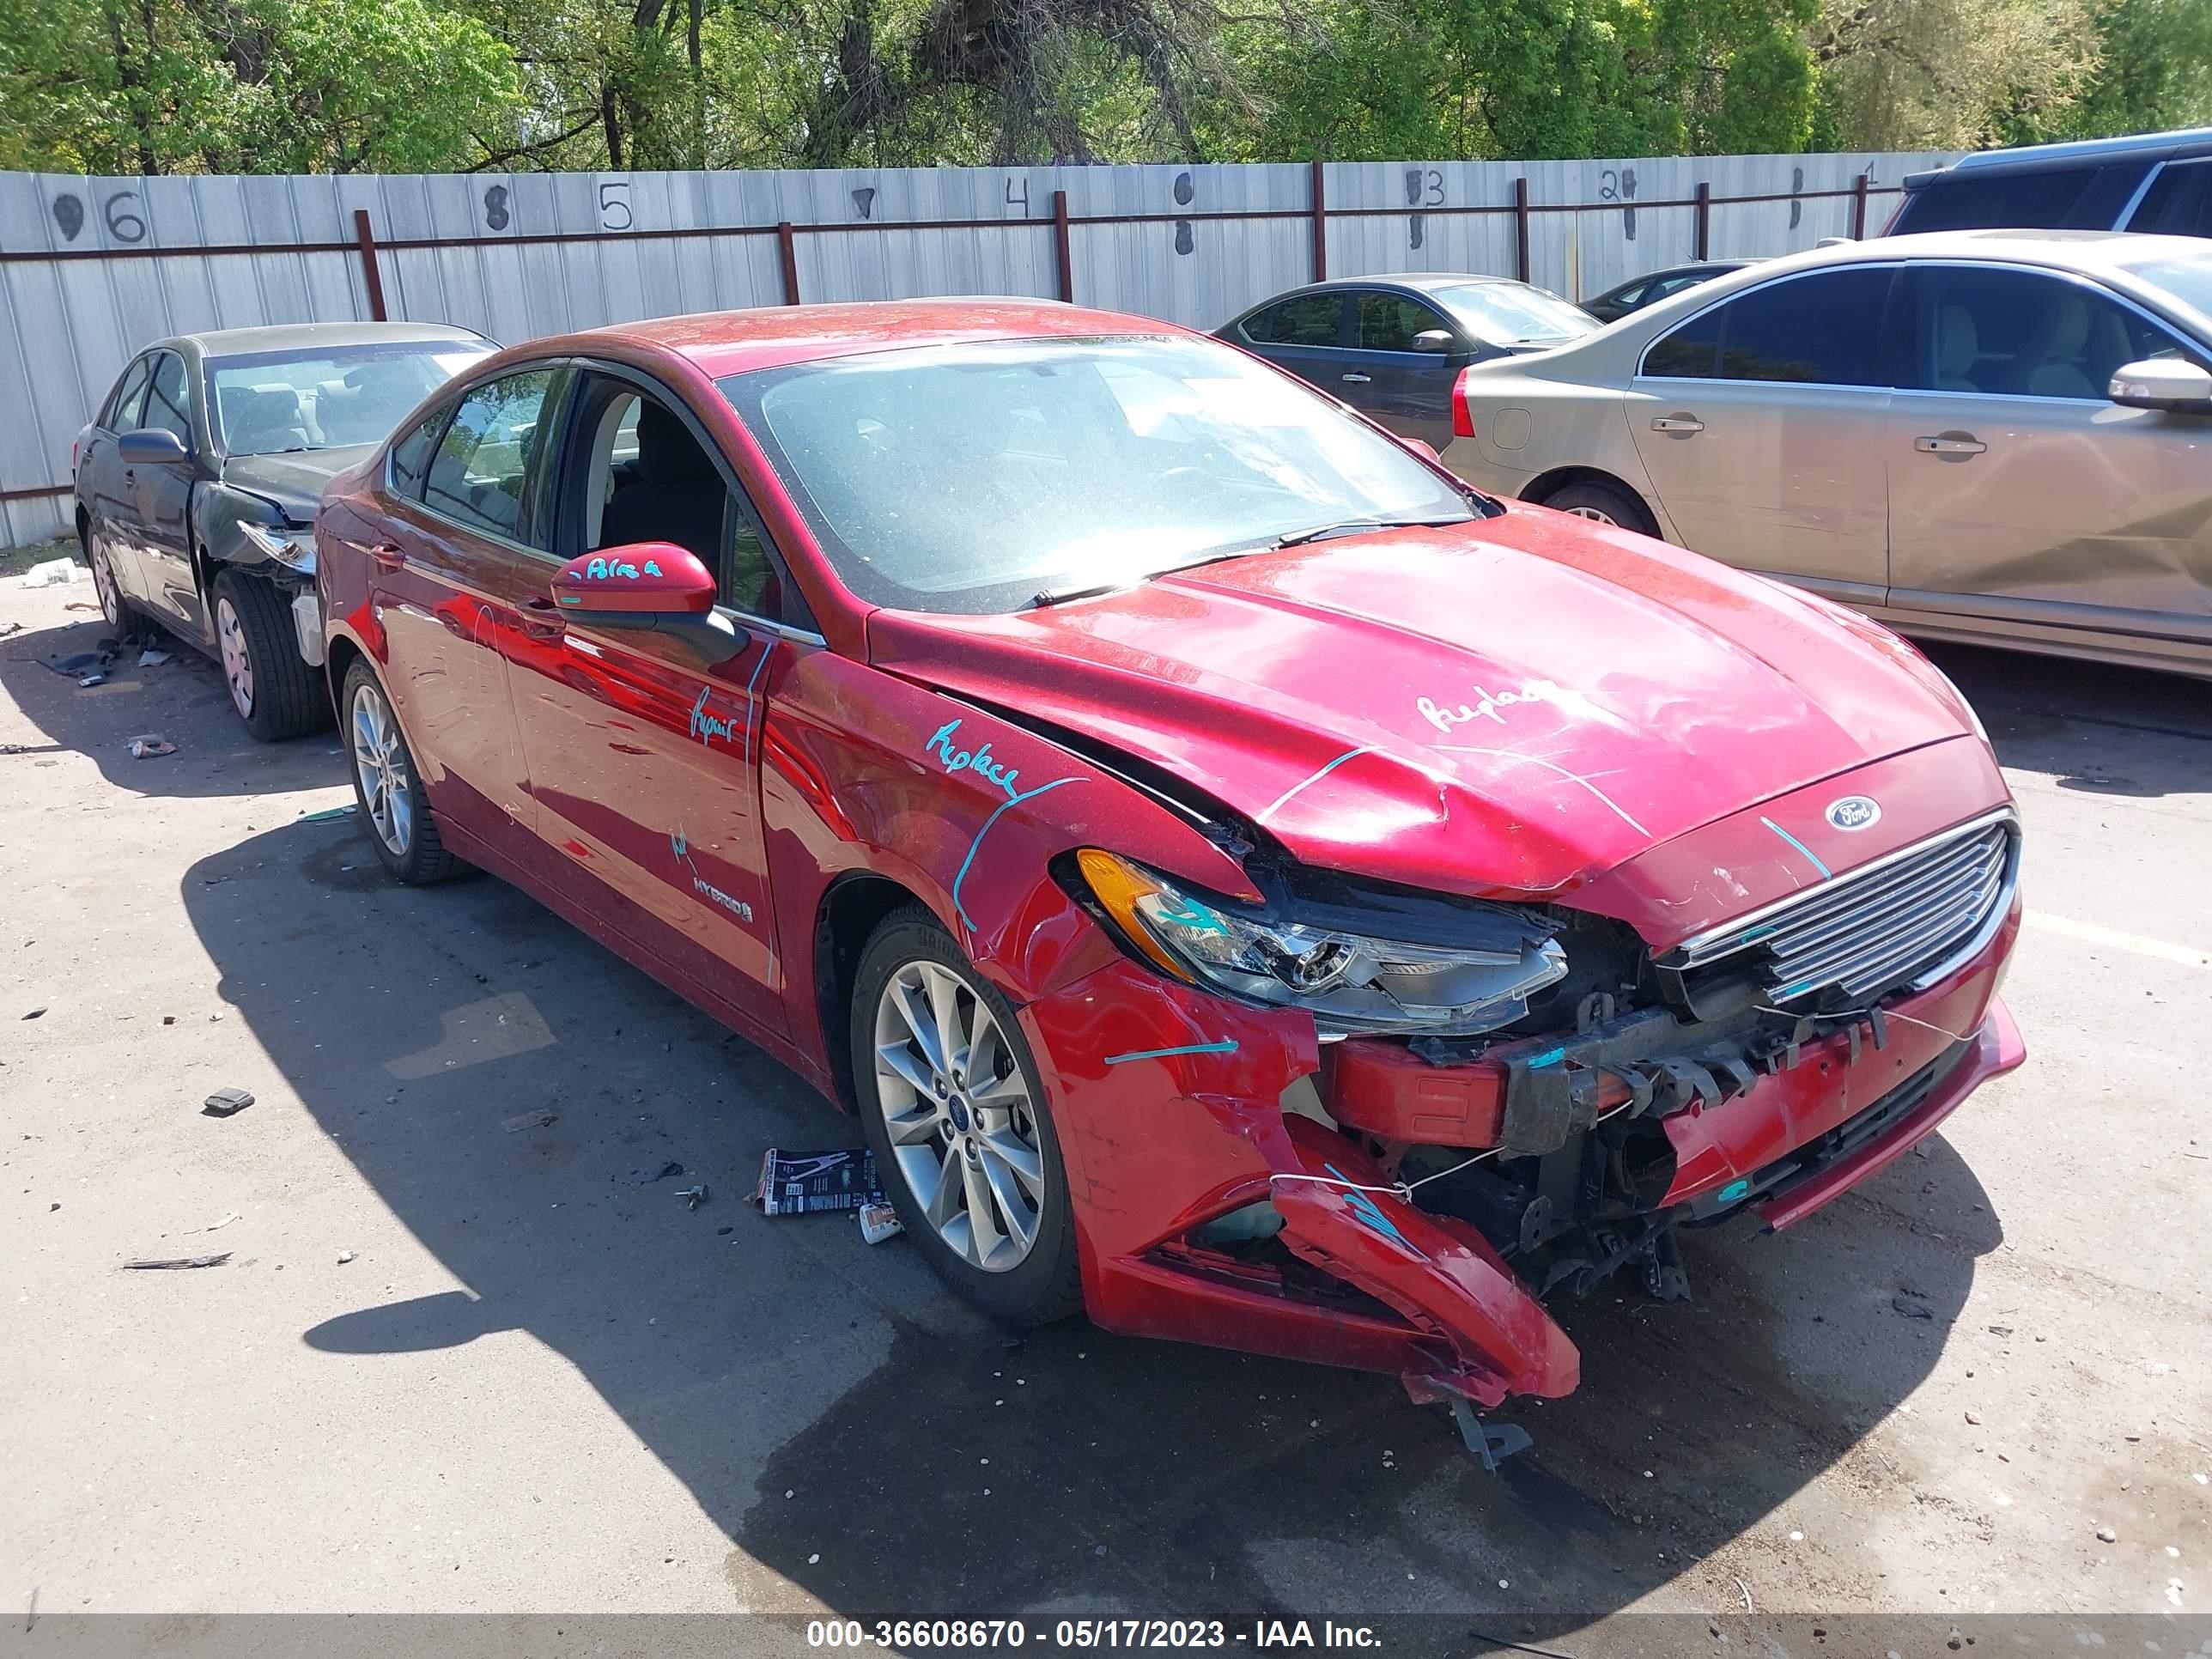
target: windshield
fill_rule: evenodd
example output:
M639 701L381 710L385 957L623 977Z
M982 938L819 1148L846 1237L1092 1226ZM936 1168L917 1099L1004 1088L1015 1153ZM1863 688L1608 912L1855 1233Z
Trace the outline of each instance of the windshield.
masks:
M1462 325L1480 339L1492 344L1522 344L1566 341L1593 331L1601 325L1592 316L1561 298L1526 284L1495 283L1467 284L1427 290L1427 295L1445 307Z
M207 366L212 426L222 450L234 456L322 449L378 442L425 397L459 371L489 354L493 347L456 341L392 343L301 352L272 352L210 360Z
M2137 264L2126 267L2136 278L2162 289L2212 325L2212 257L2201 260L2163 260Z
M718 385L757 437L843 581L863 600L900 608L978 613L1018 610L1044 595L1115 586L1348 521L1454 522L1473 516L1468 495L1399 446L1285 376L1212 341L1165 337L1011 341L875 353L732 376Z

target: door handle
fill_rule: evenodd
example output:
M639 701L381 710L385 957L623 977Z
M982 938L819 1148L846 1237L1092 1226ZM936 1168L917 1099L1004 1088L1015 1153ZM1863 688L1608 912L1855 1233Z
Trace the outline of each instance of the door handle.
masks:
M1347 373L1341 377L1344 383L1364 385L1370 383L1370 377L1365 374L1355 373Z
M1653 418L1650 428L1656 432L1693 434L1705 430L1705 422L1692 416L1668 416Z
M1961 433L1947 434L1918 436L1913 441L1916 452L1929 454L1969 456L1985 453L1987 445Z
M520 612L520 621L525 632L536 640L560 639L565 633L566 623L552 600L543 597L532 597L524 602Z
M368 551L372 561L380 568L386 571L395 571L404 566L406 561L404 551L398 544L388 542L380 542L368 546Z

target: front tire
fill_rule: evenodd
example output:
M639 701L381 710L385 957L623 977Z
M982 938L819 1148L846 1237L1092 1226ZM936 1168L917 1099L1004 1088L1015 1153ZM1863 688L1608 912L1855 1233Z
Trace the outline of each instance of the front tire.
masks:
M364 658L353 662L343 683L340 702L359 814L380 860L392 876L405 884L430 884L463 872L468 866L443 847L435 816L422 793L413 760L386 693L368 662Z
M945 1283L996 1320L1021 1328L1047 1323L1079 1311L1082 1299L1072 1205L1055 1131L1037 1068L1009 1002L976 973L955 941L927 910L909 905L880 924L861 955L850 1014L854 1076L862 1124L883 1185L908 1234Z
M1546 497L1542 505L1599 523L1625 528L1648 536L1657 537L1658 526L1650 512L1631 489L1610 481L1584 479L1571 483Z
M102 617L120 638L131 633L136 625L131 606L123 596L106 545L87 522L80 526L80 538L92 575Z
M233 704L252 737L261 742L282 741L315 731L326 717L327 707L317 676L300 657L289 608L279 591L268 582L231 570L224 570L213 584L214 623L219 657Z

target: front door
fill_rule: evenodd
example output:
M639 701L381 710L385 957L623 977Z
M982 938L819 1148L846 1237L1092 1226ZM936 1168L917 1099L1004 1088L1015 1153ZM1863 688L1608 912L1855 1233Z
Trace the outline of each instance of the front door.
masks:
M526 854L532 813L508 684L504 647L521 628L513 596L543 568L547 539L540 503L542 458L568 373L563 366L541 363L471 388L394 446L388 486L392 506L378 532L390 538L368 549L375 570L370 596L386 646L386 685L438 811L481 839Z
M1450 397L1459 368L1471 360L1472 348L1442 315L1414 298L1399 294L1376 291L1357 294L1353 322L1358 368L1369 379L1344 386L1340 395L1360 411L1403 437L1422 441L1440 453L1453 439ZM1416 335L1438 331L1452 337L1453 345L1446 351L1420 351L1413 345Z
M121 595L136 598L143 593L137 542L135 468L130 479L115 443L121 434L137 428L156 354L149 354L128 365L78 460L80 490L97 554Z
M191 413L192 398L184 360L176 351L163 351L155 362L140 422L142 428L171 431L184 447L186 458L167 464L139 463L131 469L142 592L164 622L193 637L210 638L205 600L196 578L191 555L190 513L191 487L201 469Z
M1882 346L1884 311L1893 268L1856 266L1781 278L1741 293L1692 317L1650 343L1624 405L1636 447L1660 502L1683 545L1733 565L1796 583L1845 603L1879 606L1888 582L1885 445L1890 394Z
M2105 396L2112 372L2127 362L2172 354L2204 362L2206 354L2109 292L2076 277L2014 268L1959 264L1916 267L1907 289L1910 351L1889 428L1893 611L2212 642L2212 422L2204 417L2113 405Z
M720 1003L772 1032L787 1029L758 803L762 729L769 694L799 646L775 623L785 586L749 504L702 426L665 386L611 366L580 374L562 444L555 501L553 550L534 572L535 591L521 596L524 635L511 655L511 678L540 837L560 881L576 902L659 961L705 1003ZM555 610L548 589L562 557L654 541L686 547L717 574L728 616L747 641L738 655L709 665L680 636L596 627Z

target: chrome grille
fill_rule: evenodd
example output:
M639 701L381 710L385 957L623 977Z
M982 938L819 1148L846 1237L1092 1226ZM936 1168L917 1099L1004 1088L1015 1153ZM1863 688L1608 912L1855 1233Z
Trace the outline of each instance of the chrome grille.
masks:
M1777 1004L1834 988L1856 1000L1907 982L1935 978L1983 947L2004 914L2017 876L2017 824L2008 810L1965 824L1692 939L1657 957L1660 965L1702 980L1749 972Z

